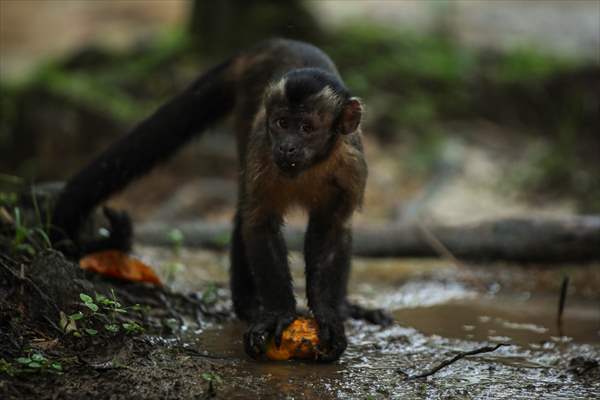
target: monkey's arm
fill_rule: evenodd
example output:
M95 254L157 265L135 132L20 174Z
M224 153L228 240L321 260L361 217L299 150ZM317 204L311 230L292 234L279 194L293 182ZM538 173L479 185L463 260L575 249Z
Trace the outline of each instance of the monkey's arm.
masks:
M346 290L350 269L352 237L350 228L347 223L351 213L339 206L337 208L311 213L305 240L305 254L308 304L318 322L320 344L323 352L320 356L320 361L332 361L338 359L347 346L343 323L344 319L342 311L346 303Z
M276 344L280 341L283 330L296 318L296 305L292 287L292 280L289 269L286 246L281 231L281 220L277 217L270 217L266 221L258 223L250 223L246 220L242 222L243 241L247 256L249 267L260 305L260 310L256 319L250 323L249 328L244 337L246 352L256 358L265 352L268 338L274 333Z

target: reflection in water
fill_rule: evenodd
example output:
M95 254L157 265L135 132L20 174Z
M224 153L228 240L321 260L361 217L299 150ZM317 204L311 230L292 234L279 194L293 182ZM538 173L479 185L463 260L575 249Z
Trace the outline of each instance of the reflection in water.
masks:
M501 284L494 284L494 280L487 279L488 294L472 290L456 269L438 268L440 261L408 262L359 260L351 287L351 298L366 305L384 306L393 311L397 324L386 329L351 320L346 324L350 347L338 363L326 365L293 361L275 362L257 362L248 358L243 351L242 336L246 325L231 320L218 325L207 324L197 331L189 329L182 338L186 346L191 346L199 353L215 358L225 372L226 385L219 390L224 398L261 398L349 399L476 398L597 398L600 391L600 369L593 370L585 376L579 376L570 370L573 359L600 360L600 308L597 303L572 296L568 299L563 317L563 336L557 334L556 320L557 298L548 291L534 290L540 284L533 273L527 282L513 282L515 270L504 270ZM207 281L227 282L226 261L206 253L194 254L190 252L184 276L178 276L176 284L180 290L201 290ZM440 371L426 380L405 381L397 369L413 375L427 370L460 351L468 351L494 341L510 342L511 346L501 348L494 352L468 357ZM302 267L295 265L294 274L296 279L301 279ZM505 292L510 287L515 293Z
M476 340L487 340L498 341L497 338L502 337L502 341L508 340L523 345L551 340L555 337L560 336L556 324L556 308L551 298L535 297L527 301L517 301L507 296L495 296L464 300L457 300L425 307L403 308L395 310L394 315L399 323L413 327L426 334L435 334L443 337ZM600 309L596 303L579 301L573 304L564 316L562 334L578 343L600 343Z

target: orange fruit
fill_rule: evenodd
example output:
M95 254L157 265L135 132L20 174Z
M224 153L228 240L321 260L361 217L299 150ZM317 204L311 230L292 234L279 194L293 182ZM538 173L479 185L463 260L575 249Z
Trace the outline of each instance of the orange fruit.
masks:
M316 322L313 318L304 318L300 317L293 321L282 333L281 344L279 348L275 344L274 338L271 339L267 346L266 357L271 360L275 360L279 361L293 359L316 359L317 354L318 336L318 326Z

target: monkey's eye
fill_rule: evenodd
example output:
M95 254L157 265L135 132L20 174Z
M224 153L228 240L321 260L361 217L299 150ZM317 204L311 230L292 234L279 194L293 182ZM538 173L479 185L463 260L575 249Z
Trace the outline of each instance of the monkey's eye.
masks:
M301 124L300 129L302 133L308 134L314 131L314 127L312 125L304 123L305 124Z
M288 127L288 123L287 119L283 118L280 118L276 120L276 124L279 128L283 129L287 129Z

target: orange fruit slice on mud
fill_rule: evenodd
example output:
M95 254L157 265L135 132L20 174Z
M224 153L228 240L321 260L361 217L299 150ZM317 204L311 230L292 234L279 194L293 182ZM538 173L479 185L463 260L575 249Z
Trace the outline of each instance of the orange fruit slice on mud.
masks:
M317 355L318 335L318 326L316 322L313 318L298 318L287 327L282 334L281 346L278 348L272 338L267 346L266 357L271 360L308 359L316 359Z

